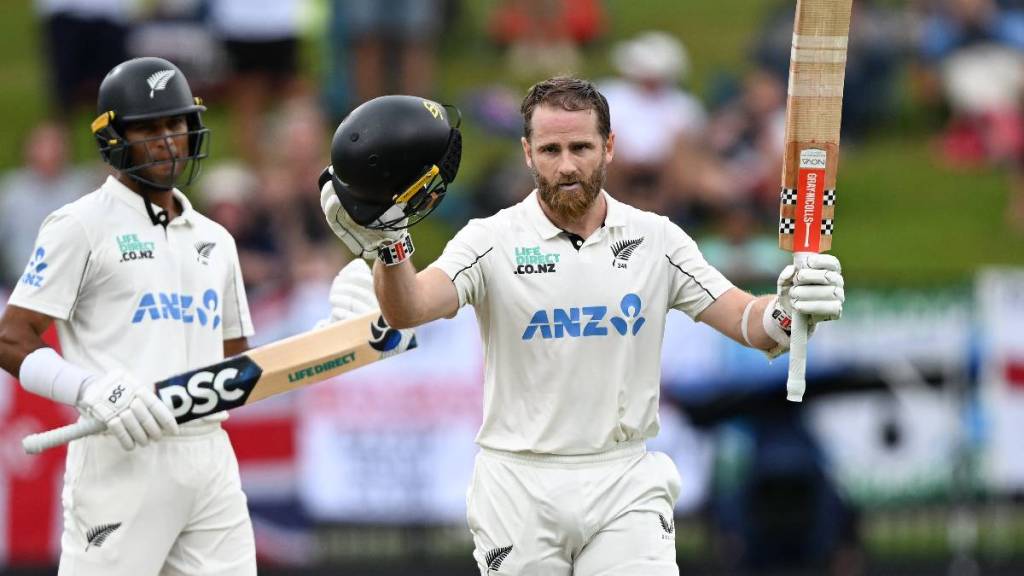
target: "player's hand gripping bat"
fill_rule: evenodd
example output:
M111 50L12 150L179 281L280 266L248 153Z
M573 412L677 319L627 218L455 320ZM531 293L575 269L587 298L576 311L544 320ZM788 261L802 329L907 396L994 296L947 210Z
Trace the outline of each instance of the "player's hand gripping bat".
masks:
M235 408L278 394L319 382L412 348L416 347L415 334L409 335L408 345L402 342L403 333L386 325L378 310L361 316L255 348L217 363L189 371L155 383L155 392L170 409L180 424L221 411ZM27 436L22 443L27 453L35 454L85 436L104 431L105 423L90 417L83 417L78 422L59 428Z
M786 143L782 174L779 231L779 247L794 252L794 265L800 270L809 254L828 251L831 247L836 196L835 190L845 69L852 0L797 0L789 75L786 123ZM787 399L800 402L804 393L807 337L807 317L802 314L794 314L791 335Z

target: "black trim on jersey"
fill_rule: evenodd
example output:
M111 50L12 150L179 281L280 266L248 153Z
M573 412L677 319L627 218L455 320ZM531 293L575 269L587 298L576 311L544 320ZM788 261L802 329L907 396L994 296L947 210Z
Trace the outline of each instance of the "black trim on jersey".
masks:
M578 252L581 248L585 240L581 236L571 232L564 231L573 248Z
M454 274L451 279L453 283L459 274L475 265L485 256L491 251L493 250L493 245L481 254L471 263L465 267L461 269Z
M88 271L91 258L91 249L87 254L76 292L75 298L68 312L68 320L74 312L78 301L81 295L81 291L84 285L84 279Z
M682 269L680 266L672 261L669 255L666 254L665 256L669 263L677 269L682 273L689 277L695 282L697 283L700 288L704 290L713 301L717 300L706 287L705 287L691 274Z
M566 235L570 243L577 252L581 249L583 244L585 243L585 239L581 236L572 232L562 229L559 230ZM601 229L605 227L605 222L603 221L601 225Z

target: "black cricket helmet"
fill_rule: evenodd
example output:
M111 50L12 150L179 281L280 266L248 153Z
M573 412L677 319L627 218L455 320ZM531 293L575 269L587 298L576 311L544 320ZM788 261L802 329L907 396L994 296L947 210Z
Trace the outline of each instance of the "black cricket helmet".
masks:
M201 162L208 154L209 131L202 122L200 113L206 110L201 99L194 97L185 77L179 68L165 59L154 57L142 57L126 61L113 68L104 78L99 88L97 109L99 114L91 126L103 160L114 168L149 186L160 189L169 189L176 186L179 174L188 174L184 185L188 185L198 176ZM165 136L129 141L124 138L127 123L183 115L187 123L188 155L164 160L154 160L151 156L143 163L133 165L130 152L131 146L157 140ZM140 174L140 170L162 163L175 164L171 181L159 182L148 179ZM186 170L178 171L176 164L190 162Z
M396 229L409 227L425 218L442 200L448 186L456 176L461 158L460 116L456 107L442 105L428 99L405 95L386 95L365 102L350 113L339 125L332 139L331 166L320 175L320 188L330 179L341 204L357 224L378 229ZM450 122L449 109L456 114L455 123ZM401 211L388 210L397 204Z

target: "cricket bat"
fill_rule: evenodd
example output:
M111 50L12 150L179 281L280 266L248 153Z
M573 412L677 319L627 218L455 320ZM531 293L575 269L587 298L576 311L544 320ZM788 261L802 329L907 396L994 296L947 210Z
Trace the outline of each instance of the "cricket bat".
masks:
M378 311L258 347L216 363L185 372L158 382L154 386L156 394L171 410L179 425L214 413L239 407L279 394L316 383L416 347L416 339L413 333L407 348L401 348L402 332L388 326ZM26 452L35 454L85 436L103 431L106 427L104 422L84 416L77 423L24 437L22 444Z
M797 0L789 75L779 228L779 247L793 252L796 269L802 268L811 254L830 250L833 233L842 103L852 0ZM787 395L787 400L801 402L806 387L805 374L807 338L807 317L796 313L792 319Z

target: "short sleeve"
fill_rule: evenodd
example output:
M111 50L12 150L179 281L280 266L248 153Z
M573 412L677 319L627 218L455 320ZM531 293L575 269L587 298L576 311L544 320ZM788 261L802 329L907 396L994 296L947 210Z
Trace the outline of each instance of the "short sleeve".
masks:
M486 295L484 276L485 259L492 249L494 244L490 231L481 220L472 220L449 241L442 254L431 266L440 269L446 273L455 286L458 294L460 307L469 304L476 306L483 302Z
M91 245L84 228L71 213L60 210L47 216L42 224L25 269L18 281L8 303L35 311L60 320L69 320L85 278L91 253Z
M692 318L696 317L734 285L707 262L694 241L681 228L664 218L666 255L670 268L669 307L684 312Z
M249 309L239 260L235 243L232 239L229 243L231 247L231 267L228 274L223 291L225 303L224 308L224 315L223 338L227 340L252 336L254 332Z

